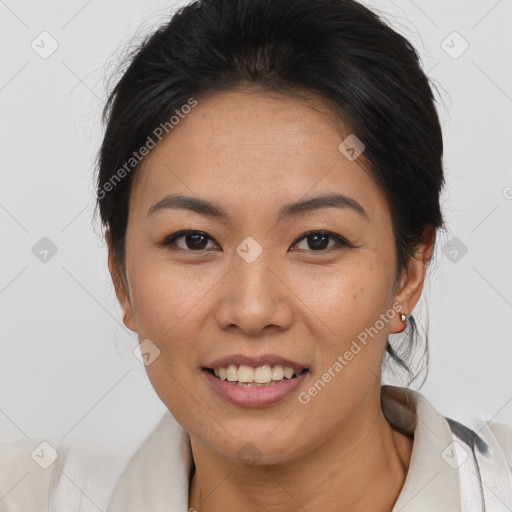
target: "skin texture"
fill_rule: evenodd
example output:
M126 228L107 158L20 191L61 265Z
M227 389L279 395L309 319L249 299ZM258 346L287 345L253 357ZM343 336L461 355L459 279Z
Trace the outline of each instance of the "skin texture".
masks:
M408 315L419 299L434 239L431 231L395 287L395 250L390 213L386 198L362 166L364 154L355 161L348 160L337 148L348 133L320 97L311 95L307 101L241 89L198 99L198 105L148 154L137 171L130 198L126 245L126 292L117 273L109 237L109 265L126 326L137 333L140 341L150 339L160 350L160 356L146 368L155 391L180 424L189 432L196 471L191 481L189 506L201 512L247 510L278 511L309 510L390 511L402 488L409 465L413 441L391 428L380 409L380 376L387 335L404 329L397 313L309 404L300 404L295 393L271 406L255 408L236 407L211 390L200 369L209 361L225 355L274 353L306 364L312 370L299 391L307 390L350 346L357 336L397 303ZM349 208L323 208L278 221L277 210L283 205L326 192L344 193L362 204L368 218ZM171 192L218 202L231 216L223 221L185 210L163 210L147 215L149 208ZM199 230L209 236L198 246L182 237L167 247L157 245L171 234L184 229ZM325 230L346 238L354 247L343 246L329 237L320 251L312 238L297 239L310 230ZM254 238L264 251L256 260L248 264L235 250L248 235ZM248 442L261 453L255 464L245 465L236 454Z

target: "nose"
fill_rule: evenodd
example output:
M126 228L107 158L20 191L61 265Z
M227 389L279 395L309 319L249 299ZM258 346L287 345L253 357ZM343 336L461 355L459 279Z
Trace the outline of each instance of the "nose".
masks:
M235 253L233 259L231 270L224 278L215 312L217 325L222 329L239 329L249 336L260 336L274 330L289 329L293 318L291 299L291 293L283 278L283 272L279 272L277 265L273 264L270 252L264 251L256 260L249 263Z

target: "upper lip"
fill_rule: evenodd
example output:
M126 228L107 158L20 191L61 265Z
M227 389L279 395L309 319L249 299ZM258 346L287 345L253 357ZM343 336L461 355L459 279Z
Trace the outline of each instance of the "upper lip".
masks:
M204 367L215 369L215 368L226 367L231 364L240 365L246 365L256 367L266 365L280 365L294 369L294 371L300 371L304 369L309 369L308 365L274 354L263 354L258 356L250 357L243 354L234 354L232 355L224 356L207 363Z

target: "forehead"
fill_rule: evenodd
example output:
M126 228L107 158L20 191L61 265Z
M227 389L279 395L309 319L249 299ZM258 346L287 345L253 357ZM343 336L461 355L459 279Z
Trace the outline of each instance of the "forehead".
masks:
M201 196L225 197L243 208L258 203L262 209L264 198L281 198L283 203L325 189L360 196L361 202L382 201L383 197L366 170L368 164L362 155L354 161L349 160L339 149L339 145L350 133L325 100L312 94L303 99L274 94L243 91L230 91L198 98L197 103L144 159L137 170L132 192L137 203L142 203L147 208L166 191L181 191Z

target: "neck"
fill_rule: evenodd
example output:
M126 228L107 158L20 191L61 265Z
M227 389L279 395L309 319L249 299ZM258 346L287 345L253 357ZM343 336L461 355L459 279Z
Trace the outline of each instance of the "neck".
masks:
M392 429L380 409L380 393L372 398L372 403L360 408L349 424L338 429L334 435L326 437L323 443L292 461L273 465L258 464L249 466L237 461L227 460L191 435L191 447L196 469L190 482L189 507L201 512L219 511L232 512L243 510L259 510L271 512L310 510L365 511L369 510L387 512L391 511L402 489L408 470L412 448L413 440ZM376 412L368 415L368 409Z

